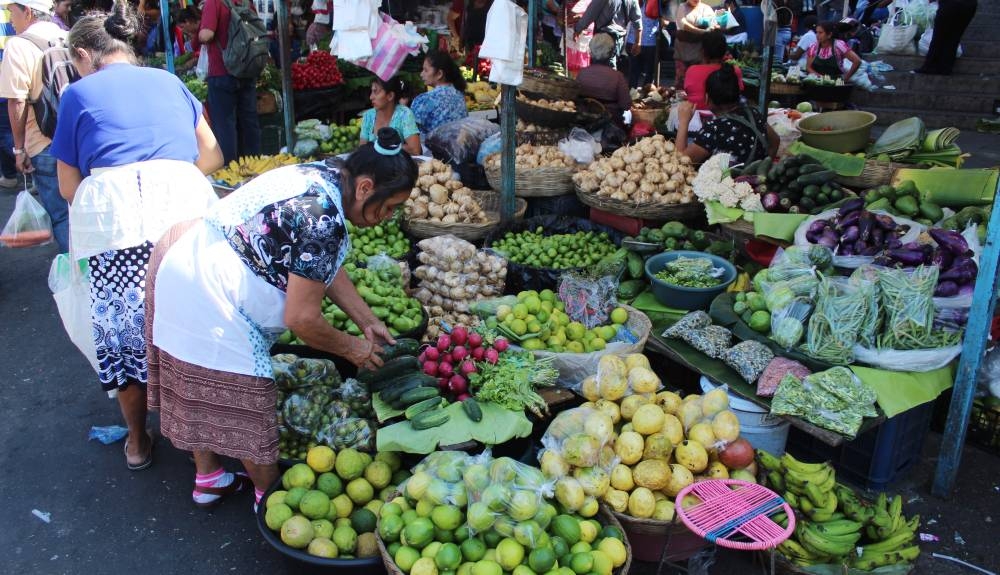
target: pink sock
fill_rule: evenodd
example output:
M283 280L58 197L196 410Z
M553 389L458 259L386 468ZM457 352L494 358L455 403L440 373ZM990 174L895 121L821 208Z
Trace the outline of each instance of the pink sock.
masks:
M205 493L200 492L198 488L213 487L221 488L230 485L235 479L233 474L225 472L224 468L220 468L213 472L208 474L196 474L195 483L195 488L192 493L193 500L198 503L210 503L220 498L220 495Z
M223 468L221 467L215 471L208 474L196 474L195 483L198 486L211 486L225 473Z
M259 504L265 492L266 491L262 490L256 488L254 489L255 499L255 503Z

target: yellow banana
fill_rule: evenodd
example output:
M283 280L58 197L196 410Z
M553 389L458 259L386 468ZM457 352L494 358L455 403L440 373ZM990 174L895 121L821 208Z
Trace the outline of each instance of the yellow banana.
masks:
M841 556L846 555L854 549L855 544L860 537L860 532L854 535L844 536L836 536L824 535L817 532L814 527L807 525L801 531L797 530L799 538L805 548L817 554L832 556Z
M828 467L819 470L808 472L802 472L794 470L788 470L785 475L786 482L797 486L803 489L808 482L817 485L829 486L830 490L835 483L834 470Z
M913 546L895 551L872 553L864 553L852 562L854 567L862 570L869 571L885 566L910 562L914 560L919 556L920 552L919 546Z
M859 533L863 526L862 523L846 519L812 523L816 530L822 534L841 535Z
M914 531L903 530L893 535L890 538L863 546L861 551L869 553L878 553L882 552L893 551L909 543L915 536Z
M756 453L759 463L768 471L775 471L780 473L784 471L781 460L776 457L772 454L766 451L757 448Z
M817 485L811 482L806 484L804 488L805 494L815 508L824 508L827 502L828 496L835 499L835 496L831 493L827 492L827 493L820 491ZM835 507L831 512L835 511Z
M798 559L798 560L811 561L816 559L816 556L810 552L797 542L791 539L787 539L777 546L778 551L782 553L786 557L793 560Z
M767 472L767 480L768 484L773 490L777 492L781 492L786 490L786 484L783 476L779 472L775 471Z
M794 471L800 474L808 474L812 472L819 471L829 466L829 463L808 463L797 460L790 454L786 452L781 458L781 462L788 471Z
M798 509L804 513L809 515L814 511L815 507L808 497L802 494L798 494Z
M795 494L790 491L786 491L783 495L783 499L794 509L800 509L800 505L799 498Z

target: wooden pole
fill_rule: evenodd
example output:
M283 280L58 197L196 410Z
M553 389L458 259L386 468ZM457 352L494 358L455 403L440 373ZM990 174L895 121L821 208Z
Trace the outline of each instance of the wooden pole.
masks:
M988 338L995 306L998 283L998 260L1000 256L1000 183L998 183L991 216L989 221L987 239L979 260L979 270L963 342L963 350L959 363L946 425L943 436L932 491L936 497L949 497L954 487L959 469L979 372Z
M527 31L527 48L528 52L527 67L534 68L536 64L537 52L536 48L537 40L537 0L528 0L528 8L527 12L529 25Z
M283 103L283 113L285 137L288 152L292 153L295 143L294 125L295 127L294 101L292 90L290 52L290 40L288 36L288 12L285 0L276 0L276 8L277 22L276 27L279 46L279 59L281 72Z

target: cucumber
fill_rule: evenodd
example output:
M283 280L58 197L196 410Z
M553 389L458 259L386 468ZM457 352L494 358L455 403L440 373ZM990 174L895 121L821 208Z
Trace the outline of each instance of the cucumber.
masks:
M824 171L827 169L820 164L816 163L811 163L803 165L799 168L799 175L805 175Z
M801 186L805 186L813 184L820 185L824 184L832 180L837 174L832 170L824 170L821 171L799 176L795 182Z
M417 387L404 392L399 398L398 401L408 406L410 406L428 399L436 397L439 397L439 390L435 388L425 387Z
M645 288L646 284L645 280L637 279L620 282L617 293L620 300L631 300L638 296Z
M409 388L421 386L436 385L436 379L419 371L414 372L409 372L396 377L377 381L370 386L371 391L383 391L383 392L403 386L413 380L418 382L406 387Z
M416 403L406 408L404 415L407 419L411 420L422 413L439 408L441 404L442 399L439 395Z
M743 172L744 175L756 175L757 170L759 163L763 160L757 160L751 162L744 167Z
M627 256L627 264L629 276L634 279L638 279L643 278L644 272L644 263L642 257L633 252L629 252Z
M383 366L375 370L371 370L363 369L358 372L356 379L361 382L370 385L376 382L391 379L405 374L419 371L421 367L417 357L407 355L390 360L384 363Z
M757 165L756 174L759 177L766 177L769 173L770 168L771 170L772 164L771 160L769 157L761 160L759 164Z
M382 346L382 352L381 356L384 361L388 361L405 356L418 356L420 349L420 344L417 340L408 338L396 338L396 345Z
M414 417L410 422L414 430L424 430L439 426L449 421L450 417L449 413L444 410L430 410L422 413Z
M388 403L398 400L402 394L413 389L425 387L437 387L437 381L434 377L424 374L409 374L390 381L388 385L380 391L382 399Z
M475 422L479 422L482 420L483 416L481 409L475 399L471 398L467 398L462 403L463 408L469 419Z

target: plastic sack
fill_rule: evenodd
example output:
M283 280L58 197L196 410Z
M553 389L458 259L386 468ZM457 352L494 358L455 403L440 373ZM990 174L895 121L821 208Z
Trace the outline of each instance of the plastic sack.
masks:
M209 62L208 61L208 50L199 50L199 57L196 65L195 72L198 79L203 80L207 79Z
M284 401L281 410L282 419L284 426L301 434L313 436L319 429L323 422L325 411L331 400L329 396L329 389L322 387L302 387L287 395ZM345 406L338 414L334 409L334 414L339 417L346 417L350 415L349 409Z
M919 28L913 21L912 17L908 16L903 10L892 8L889 19L882 27L879 36L876 51L879 54L912 55L916 54L917 50L915 41Z
M512 307L519 302L516 295L507 295L499 297L480 299L469 306L469 311L484 319L495 316L501 306L507 306Z
M847 368L838 366L825 371L812 374L801 379L792 374L788 374L782 379L771 403L771 413L777 415L791 415L800 417L820 427L851 437L855 436L865 417L874 417L879 414L874 405L878 397L872 389L865 385Z
M921 30L927 30L932 29L938 8L938 3L925 0L909 0L906 2L900 2L902 12L912 24L916 26Z
M933 28L927 28L921 35L918 42L918 54L921 56L926 56L929 50L933 36ZM963 50L960 44L956 51L956 58L963 56Z
M467 526L472 534L482 533L492 529L502 536L515 538L523 545L529 548L541 543L543 535L553 516L549 511L545 499L553 496L555 481L546 478L539 469L532 467L508 457L503 457L480 463L475 461L464 469L463 480L468 496Z
M875 349L856 345L853 350L855 360L874 367L892 371L909 372L923 372L932 371L947 366L962 353L962 344L947 347L932 349L899 350L887 349Z
M915 343L911 337L918 332L929 332L933 326L934 311L933 292L937 284L938 270L937 266L919 266L912 269L883 268L878 271L880 296L885 315L882 335L878 342L878 348L913 349L910 345Z
M602 411L587 407L580 407L561 412L552 422L542 438L543 449L539 454L540 467L545 477L556 480L554 490L557 501L570 511L579 511L592 506L606 493L610 483L610 470L620 461L613 448L614 426L611 416Z
M774 353L763 343L753 340L748 340L739 343L725 352L722 357L723 361L734 370L749 384L754 384L774 357Z
M310 139L306 138L297 140L293 149L293 155L302 158L306 158L311 156L319 150L319 142L314 139Z
M809 217L804 220L795 231L793 243L796 246L807 246L816 245L808 241L806 234L813 222L820 220L832 220L838 213L839 209L831 209ZM927 227L912 220L878 211L872 213L889 215L897 224L908 226L908 231L897 239L902 243L915 242ZM839 268L853 269L865 264L873 263L874 256L845 256L837 255L836 248L833 253L833 265Z
M618 281L617 277L608 276L597 278L593 278L571 272L562 275L558 290L559 298L565 305L565 311L572 321L581 323L588 329L608 324L610 320L611 313L618 305L617 299Z
M27 247L43 245L52 241L53 234L50 217L41 204L27 191L22 191L17 194L14 210L0 234L0 245L8 247Z
M350 448L371 453L375 451L376 427L372 421L363 418L353 417L345 417L331 422L322 426L315 434L316 440L320 443L328 446L337 451Z
M797 297L790 304L775 311L771 314L771 337L776 343L787 351L795 348L805 335L805 323L812 310L812 303L808 298Z
M499 131L483 140L476 155L476 163L482 166L486 167L486 160L491 154L502 152L502 136Z
M601 153L602 147L589 132L575 126L570 132L567 137L561 140L558 145L560 151L576 160L577 163L588 164L594 161L595 156Z
M476 161L482 143L491 136L499 133L499 125L484 119L473 117L469 117L444 124L432 131L427 137L425 143L435 158L450 164L458 164Z
M610 354L603 355L598 362L597 371L581 381L574 389L587 400L593 402L603 399L609 401L618 401L624 397L638 393L651 394L663 389L662 381L651 369L648 359L641 352L622 356Z
M808 336L805 351L812 357L834 364L842 365L853 363L853 348L869 318L874 298L877 313L877 288L872 282L859 278L822 277L819 287L816 302L816 308L809 320Z
M272 357L272 367L275 382L279 390L289 391L309 387L316 387L335 388L341 386L341 378L334 362L326 359L301 358L293 354L279 354Z
M683 333L680 337L681 339L697 350L712 358L721 358L726 351L732 347L732 332L725 327L713 325L710 325L700 329L690 330Z
M55 300L61 321L71 341L85 357L95 371L99 371L92 318L92 303L90 290L89 267L86 259L81 259L75 266L69 254L59 254L53 259L48 278L48 284Z
M793 360L782 357L775 357L768 365L759 378L757 384L757 395L763 397L770 397L774 395L781 381L786 374L791 374L800 379L804 378L812 373L810 370L798 362Z
M866 265L858 268L850 275L850 281L865 290L864 295L866 302L866 309L865 316L859 328L857 340L862 346L875 347L878 332L882 320L880 300L880 293L878 287L878 270L875 266Z
M437 505L447 504L464 507L469 504L468 492L463 477L463 472L477 463L481 464L490 460L489 451L475 457L461 451L437 451L428 455L412 469L414 474L398 487L404 495L413 501L427 500Z
M978 377L978 386L982 392L988 393L994 397L1000 398L1000 348L995 348L988 352L981 365Z
M374 410L372 406L372 395L367 385L353 378L349 378L340 386L331 392L331 398L342 401L350 409L350 413L355 416L367 419L371 419L375 417Z
M701 310L688 313L663 332L663 337L680 338L685 334L692 330L702 329L712 324L712 320L708 313Z

